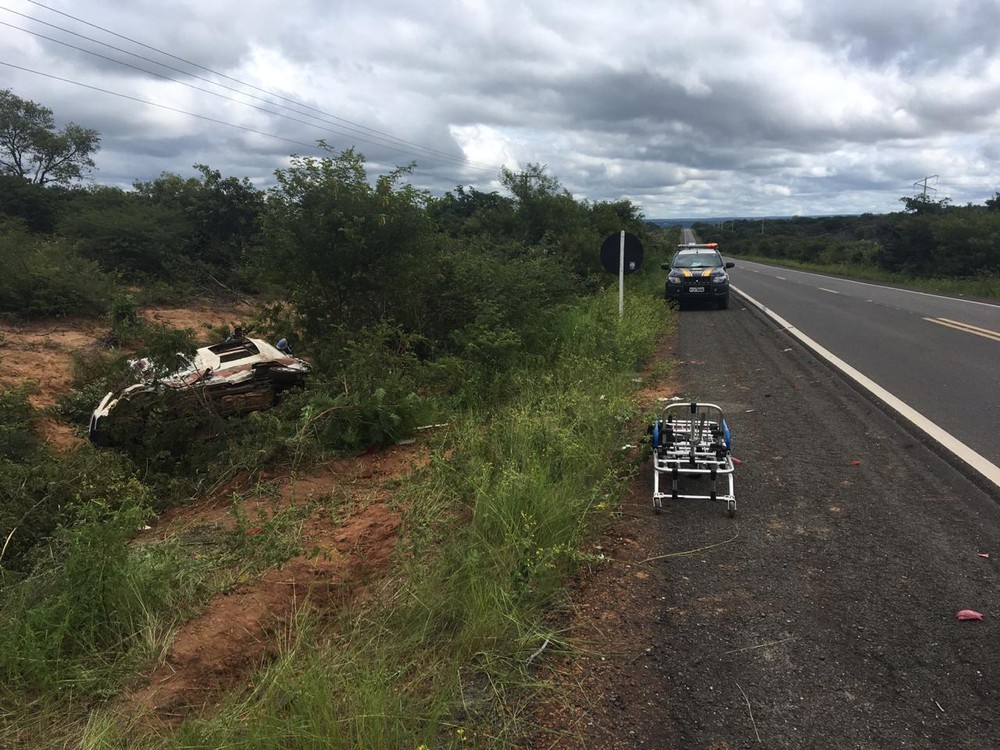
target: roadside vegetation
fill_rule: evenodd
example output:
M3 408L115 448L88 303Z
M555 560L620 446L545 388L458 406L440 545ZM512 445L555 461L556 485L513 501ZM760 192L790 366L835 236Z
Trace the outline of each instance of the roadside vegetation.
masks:
M798 268L916 288L921 290L989 299L1000 299L1000 197L999 193L981 205L951 206L947 199L936 201L920 198L903 198L905 211L882 215L805 217L777 220L737 220L716 224L697 224L693 227L702 241L719 243L725 254Z
M80 315L107 328L101 345L75 353L73 387L50 409L33 407L31 382L0 388L0 746L34 748L419 748L515 747L531 729L537 662L566 647L556 614L567 583L583 566L600 565L591 541L618 509L623 484L634 472L626 450L648 415L638 414L633 394L672 318L663 300L659 262L670 258L678 233L649 225L633 203L576 201L542 165L500 174L500 193L463 186L436 198L408 184L409 167L371 176L363 155L351 150L291 159L268 191L200 164L194 178L167 173L127 190L77 183L91 168L100 137L83 127L54 132L50 111L4 91L0 111L19 146L0 176L0 315L11 324ZM253 583L304 550L303 524L310 513L338 520L351 512L351 501L335 492L296 507L276 504L276 478L305 474L335 458L376 452L417 435L428 448L426 465L392 489L391 505L403 522L388 573L365 583L371 596L326 610L301 603L249 674L206 711L167 717L124 709L120 699L162 662L176 633L219 595ZM283 336L314 368L308 384L270 410L228 419L205 409L155 409L140 434L116 450L77 449L57 454L38 435L42 417L72 424L81 433L100 396L132 381L129 357L144 356L165 367L195 348L199 332L151 323L140 313L150 303L237 299L253 301L241 328L271 341ZM853 237L849 219L820 233L805 220L781 242L757 243L749 226L697 231L730 251L805 262L844 263L918 275L944 273L996 282L995 211L968 208L970 229L959 244L945 246L935 223L967 214L852 219L869 234ZM624 229L642 238L646 261L627 281L624 320L618 318L616 279L599 268L598 251L605 236ZM149 521L220 493L229 493L227 521L144 535ZM44 170L61 149L79 156L58 173ZM924 239L925 255L906 255L913 237ZM17 357L11 332L0 357Z
M672 318L659 295L659 264L677 240L676 233L647 225L634 204L578 202L541 166L501 174L503 194L464 187L436 198L410 187L407 167L384 175L368 175L363 155L349 150L314 158L294 157L268 192L202 165L192 179L170 174L128 190L76 185L100 139L84 130L81 170L34 181L28 168L0 175L0 313L11 323L82 315L106 327L101 345L75 353L73 388L48 409L34 407L30 382L0 389L0 746L37 748L352 747L428 748L513 746L532 728L533 664L565 646L554 614L567 582L582 565L598 564L589 541L616 511L622 484L633 470L621 446L636 439L637 408L630 394ZM253 583L303 550L302 529L307 514L343 517L352 510L337 492L291 508L274 505L276 477L305 474L332 458L375 452L416 435L429 449L426 465L391 491L401 530L388 574L370 582L371 598L326 611L301 605L251 674L202 716L167 717L123 710L120 700L166 655L176 631L218 595ZM37 433L41 417L75 425L80 434L99 397L130 382L133 355L171 364L177 352L193 352L199 332L150 323L140 313L150 302L251 299L254 311L239 323L248 334L287 340L314 368L308 385L268 411L230 419L202 410L156 409L135 439L115 450L52 451ZM641 236L648 260L628 281L624 320L618 319L616 279L599 268L598 251L605 236L624 229ZM147 522L231 487L228 521L147 535ZM44 111L4 92L5 116L24 118L23 143L52 126ZM17 357L16 347L3 346L0 357Z

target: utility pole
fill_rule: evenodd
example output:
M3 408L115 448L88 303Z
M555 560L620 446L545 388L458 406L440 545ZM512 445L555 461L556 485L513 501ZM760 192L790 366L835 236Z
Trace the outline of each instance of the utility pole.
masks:
M940 176L936 175L935 175L925 177L921 180L916 181L913 185L917 186L922 184L923 188L922 193L922 202L927 203L927 193L928 187L927 183L929 179L936 179ZM930 189L936 191L936 188L931 187Z

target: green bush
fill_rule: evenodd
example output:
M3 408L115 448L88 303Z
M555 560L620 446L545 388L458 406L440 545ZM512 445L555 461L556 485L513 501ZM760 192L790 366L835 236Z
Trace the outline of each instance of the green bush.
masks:
M76 517L77 509L94 501L107 502L112 508L128 499L134 479L134 467L115 452L98 452L85 447L57 457L37 449L30 455L30 462L18 464L8 463L0 474L0 538L7 545L0 563L4 569L24 572L31 568L39 546L47 541L58 527L68 525Z
M44 238L32 235L17 225L0 225L0 265L5 271L0 277L0 313L9 313L28 318L75 315L100 315L106 311L111 294L111 281L94 262L81 258L67 241L53 238Z
M134 338L142 323L138 303L134 295L126 292L117 294L113 297L108 315L112 339L117 342L126 342Z
M87 206L83 200L77 210L64 216L58 227L61 234L74 242L82 256L99 264L102 270L117 274L131 282L146 282L166 278L165 266L175 257L182 255L191 237L192 230L189 220L180 209L161 205L147 205L132 194L105 188L92 197Z
M38 444L38 439L34 428L35 410L28 400L28 392L23 388L0 388L0 467L6 462L24 462L34 453Z
M377 388L369 393L342 393L334 395L316 391L310 395L309 402L302 410L300 434L314 441L320 448L328 450L356 450L373 446L385 446L413 433L415 428L432 417L434 407L426 400L412 392L391 394L384 388Z
M12 174L0 174L0 220L9 218L22 221L30 231L42 233L53 231L60 206L66 199L67 189L60 186L43 186L35 184L18 175Z
M86 426L89 422L90 416L110 389L103 381L93 381L79 388L72 388L69 393L59 397L56 407L56 413L65 420L77 426Z
M147 491L133 479L117 488L114 504L98 498L77 505L74 512L53 536L48 554L28 577L4 586L0 595L0 677L8 688L16 684L34 690L65 686L85 689L91 682L102 682L111 661L127 652L141 632L150 610L161 609L168 595L169 582L135 565L128 543L150 516Z

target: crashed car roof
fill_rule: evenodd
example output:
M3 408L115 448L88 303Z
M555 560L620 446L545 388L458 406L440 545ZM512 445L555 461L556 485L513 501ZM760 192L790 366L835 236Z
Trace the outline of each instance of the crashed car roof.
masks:
M240 380L251 377L255 367L265 364L281 366L303 372L308 372L308 365L300 359L291 356L265 341L260 339L243 338L198 349L194 358L187 367L163 379L164 385L175 386L194 385L197 381Z
M242 364L251 365L258 362L266 362L288 360L288 362L298 362L299 360L289 356L266 341L259 339L243 338L235 341L229 341L198 349L194 361L195 366L200 369L210 368L217 370L224 367L230 367Z

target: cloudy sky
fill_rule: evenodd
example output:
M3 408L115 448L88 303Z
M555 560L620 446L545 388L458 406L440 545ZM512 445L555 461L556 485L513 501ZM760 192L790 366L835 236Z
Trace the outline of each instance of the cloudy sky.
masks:
M957 204L982 203L1000 189L1000 0L425 0L115 0L0 0L0 87L51 108L59 125L72 121L101 132L95 181L125 186L169 172L190 176L197 162L266 187L291 154L312 155L320 138L338 150L353 146L367 157L372 175L416 161L412 184L439 193L461 185L497 190L499 170L542 163L575 197L595 201L629 198L650 218L833 214L899 211L899 198L922 191Z

